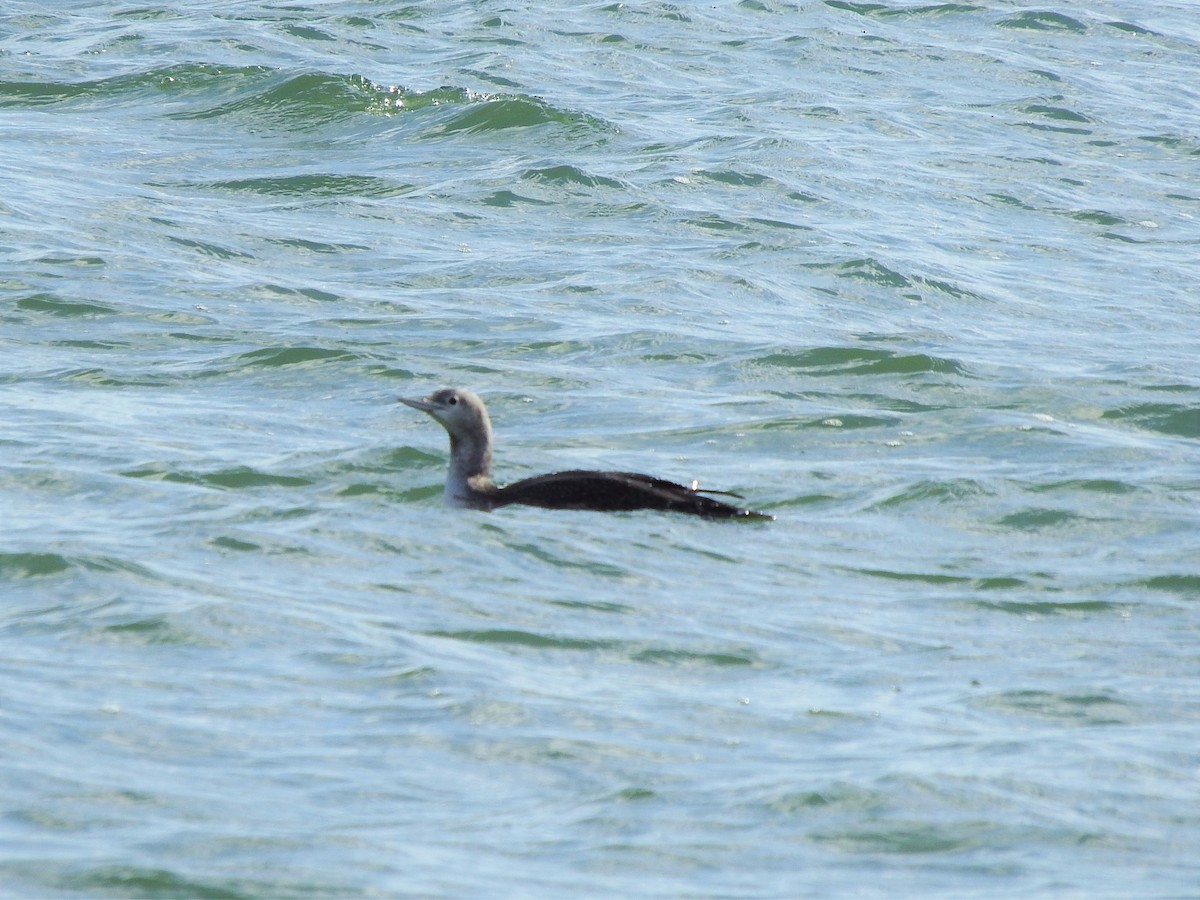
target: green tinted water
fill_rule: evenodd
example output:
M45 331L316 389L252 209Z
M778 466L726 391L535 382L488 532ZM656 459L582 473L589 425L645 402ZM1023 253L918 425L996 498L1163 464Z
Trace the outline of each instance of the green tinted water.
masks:
M0 16L0 287L3 291L0 462L4 789L0 883L10 896L682 895L707 896L1181 894L1195 887L1196 624L1200 380L1197 368L1197 37L1188 6L1033 9L1019 4L913 6L834 3L545 7L361 4L197 10L180 6L17 5ZM440 507L445 434L394 400L448 384L479 390L493 411L500 479L576 467L635 469L739 492L778 521L738 527L651 514L455 513Z

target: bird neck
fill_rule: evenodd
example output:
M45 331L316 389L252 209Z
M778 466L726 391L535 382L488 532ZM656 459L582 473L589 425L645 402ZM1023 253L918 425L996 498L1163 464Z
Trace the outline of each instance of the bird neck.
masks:
M444 491L445 502L450 505L474 507L490 505L486 501L497 491L491 480L490 469L492 455L490 430L486 429L481 434L450 434L450 463Z

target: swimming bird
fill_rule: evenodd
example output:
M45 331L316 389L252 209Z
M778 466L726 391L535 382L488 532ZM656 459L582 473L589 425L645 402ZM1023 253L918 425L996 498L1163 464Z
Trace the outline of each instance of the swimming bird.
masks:
M579 470L564 471L528 478L500 488L491 480L492 434L490 419L483 401L472 391L448 388L437 391L422 399L399 398L399 402L427 413L448 431L450 443L450 459L443 499L448 506L489 510L516 503L544 508L607 511L650 509L680 512L710 518L774 519L770 516L713 499L708 493L732 495L725 492L700 490L695 482L689 487L639 473Z

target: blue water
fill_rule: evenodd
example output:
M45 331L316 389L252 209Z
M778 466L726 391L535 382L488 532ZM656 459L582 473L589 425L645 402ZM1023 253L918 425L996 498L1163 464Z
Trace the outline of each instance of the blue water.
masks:
M519 8L499 3L8 3L0 13L0 687L0 894L13 897L678 896L1196 896L1200 889L1200 363L1200 29L1193 4L616 3ZM478 390L492 409L500 481L568 467L629 469L736 491L777 521L735 525L653 513L445 510L440 503L447 439L433 422L394 401L448 385Z

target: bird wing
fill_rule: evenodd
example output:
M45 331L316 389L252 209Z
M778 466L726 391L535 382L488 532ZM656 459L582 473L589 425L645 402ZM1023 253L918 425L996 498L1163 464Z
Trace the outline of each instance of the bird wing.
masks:
M727 518L738 517L769 518L773 517L716 500L686 486L639 473L572 470L527 478L497 490L496 505L519 504L558 509L582 509L600 511L619 511L651 509L688 513L708 518Z

